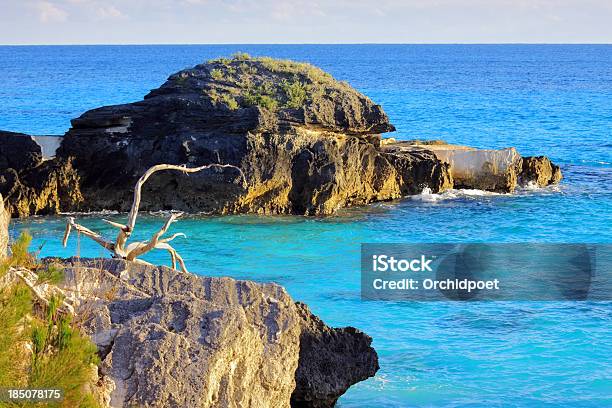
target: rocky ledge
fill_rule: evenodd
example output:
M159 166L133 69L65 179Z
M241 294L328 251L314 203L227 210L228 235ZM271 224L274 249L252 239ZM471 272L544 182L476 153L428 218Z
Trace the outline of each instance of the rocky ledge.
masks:
M532 157L522 157L515 148L495 149L477 149L472 147L449 144L441 140L424 142L424 141L413 140L400 142L392 141L384 143L384 150L397 153L406 152L429 152L434 154L436 158L449 165L449 172L455 188L477 189L505 193L513 192L518 186L525 186L530 184L541 187L559 183L562 178L561 169L544 156Z
M330 328L310 312L306 305L294 302L283 288L275 284L263 284L226 278L202 277L167 268L135 264L121 260L99 259L58 260L64 267L66 280L61 287L75 312L77 321L97 345L101 359L97 394L100 400L113 407L318 407L332 407L340 396L353 384L374 375L378 369L377 354L371 346L371 338L358 330L350 327L340 329Z
M520 182L536 181L540 184L558 181L559 176L545 177L540 174L551 166L529 162L523 173L521 159L505 161L502 167L482 156L471 158L449 157L431 145L407 148L405 144L381 143L381 134L394 130L382 108L347 84L308 64L268 58L253 58L241 53L230 59L217 59L171 75L165 83L137 102L94 109L74 119L53 160L42 160L40 150L23 134L21 152L34 152L24 160L12 160L10 151L0 150L0 192L9 197L14 215L44 214L60 211L127 210L134 182L152 165L163 163L196 166L214 163L231 164L241 169L244 177L234 170L219 171L214 169L190 175L168 172L154 175L145 188L141 208L145 210L173 209L191 212L224 213L299 214L313 215L330 214L343 207L393 199L420 192L426 187L435 193L455 186L510 191ZM475 177L474 162L487 171L493 169L493 177ZM6 132L0 135L12 145L20 142Z

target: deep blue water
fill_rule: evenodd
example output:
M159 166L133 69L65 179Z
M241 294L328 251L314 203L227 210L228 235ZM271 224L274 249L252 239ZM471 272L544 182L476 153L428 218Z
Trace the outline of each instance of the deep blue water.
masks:
M339 216L326 218L233 216L223 217L190 217L179 222L172 229L188 233L190 241L175 241L192 272L274 282L284 285L294 298L305 302L330 325L353 325L372 335L382 366L376 377L352 387L340 401L341 407L456 406L488 407L493 406L612 406L612 304L587 302L422 303L362 302L359 296L359 244L363 242L569 242L612 243L612 45L454 45L242 46L136 46L0 47L0 129L39 134L62 134L69 125L69 119L100 105L134 101L161 84L170 73L214 57L239 51L312 62L359 89L383 106L398 129L395 138L433 138L482 147L514 146L523 154L545 154L561 165L565 178L560 187L502 195L468 194L464 192L417 198L349 210ZM74 237L66 250L59 246L64 225L61 217L41 217L14 223L13 234L26 227L34 234L36 246L44 243L42 255L74 255L78 249ZM138 228L143 238L163 222L161 217L145 216ZM84 224L108 234L114 233L95 216L80 216ZM82 256L99 256L105 254L84 239L78 247ZM148 260L168 262L163 253Z

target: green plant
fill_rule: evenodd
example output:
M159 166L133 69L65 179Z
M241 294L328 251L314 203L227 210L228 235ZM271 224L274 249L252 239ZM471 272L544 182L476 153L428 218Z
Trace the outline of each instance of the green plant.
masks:
M295 80L291 82L285 80L281 83L281 87L286 95L287 101L285 105L289 108L296 109L300 108L305 104L307 97L307 90L305 85L299 81Z
M35 308L31 289L22 283L16 283L0 289L0 387L58 388L64 390L64 401L44 405L51 407L70 407L93 408L99 405L85 387L92 381L92 364L99 364L96 346L87 338L81 335L72 322L71 316L59 310L63 300L60 296L51 296L48 300L48 304L41 312L39 307ZM37 283L53 283L62 277L61 269L54 265L48 266L37 264L34 256L27 251L32 237L25 233L11 246L11 257L2 263L7 270L11 267L27 267L37 271L38 275Z
M257 106L273 111L277 109L278 103L275 99L268 95L263 95L256 91L251 90L246 93L243 99L245 106Z
M222 80L224 76L222 71L219 69L212 69L210 73L212 78L217 81L218 81Z
M213 59L209 60L208 59L208 63L215 64L213 63L217 63L223 65L228 65L233 61L229 58L221 57Z
M26 231L21 233L17 240L10 245L10 252L11 256L0 262L0 278L12 267L17 266L21 266L29 268L33 268L36 264L34 256L29 251L29 247L33 237Z
M235 110L239 108L238 102L231 95L227 94L223 94L222 99L221 97L222 100L227 106L230 110Z
M4 387L9 386L22 386L26 384L27 380L27 373L29 365L28 356L23 345L27 338L27 323L26 316L31 315L33 305L31 292L24 284L18 284L0 290L0 386Z
M247 53L241 52L237 52L233 54L232 55L233 60L241 61L245 61L251 59L251 56Z
M58 265L54 264L50 264L45 267L38 270L37 273L38 277L37 284L41 284L45 283L50 284L57 284L61 282L64 278L64 274L63 269Z

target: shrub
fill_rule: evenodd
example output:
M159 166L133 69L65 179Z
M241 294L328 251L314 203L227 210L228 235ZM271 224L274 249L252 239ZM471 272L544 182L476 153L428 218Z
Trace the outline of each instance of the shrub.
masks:
M251 56L247 53L241 52L237 52L231 55L234 60L241 61L245 61L251 59Z
M231 95L227 94L223 94L222 99L222 100L227 106L230 110L235 110L239 108L239 106L236 100Z
M22 266L28 268L33 268L35 265L35 259L33 255L29 253L29 248L32 238L28 232L23 232L11 246L10 249L11 256L0 262L0 278L7 272L10 267L17 266Z
M252 90L247 92L243 99L244 104L247 106L257 106L273 111L277 109L278 103L275 99L268 95L263 95L255 90Z
M219 58L208 60L208 63L217 63L223 65L228 65L230 64L232 60L228 58L220 57Z
M219 69L212 69L210 73L212 78L217 81L219 81L223 79L224 77L223 72Z
M285 105L289 108L296 109L300 108L305 104L307 97L307 90L304 84L297 80L290 82L285 80L281 83L281 87L286 95L287 101Z
M58 388L64 390L64 401L44 405L51 407L98 407L97 401L86 390L85 386L92 380L92 364L98 364L97 348L89 339L81 335L69 316L58 311L63 299L57 296L51 296L43 314L35 311L33 297L30 289L22 283L19 283L0 289L0 387ZM38 276L37 284L57 282L63 276L59 267L36 264L35 257L27 251L31 238L28 234L22 234L11 247L12 256L2 264L7 269L18 266L31 268L37 272ZM31 354L25 346L28 341L31 345Z

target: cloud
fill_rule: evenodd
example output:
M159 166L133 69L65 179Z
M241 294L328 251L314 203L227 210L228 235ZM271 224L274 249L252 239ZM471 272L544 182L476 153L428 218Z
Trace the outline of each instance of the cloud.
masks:
M68 13L62 9L48 1L40 1L34 4L35 9L37 12L39 21L43 23L60 22L65 22L68 16Z
M96 16L100 19L121 19L127 17L118 9L112 5L108 5L104 6L99 6L96 11Z

